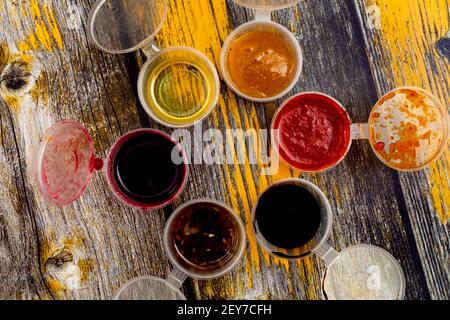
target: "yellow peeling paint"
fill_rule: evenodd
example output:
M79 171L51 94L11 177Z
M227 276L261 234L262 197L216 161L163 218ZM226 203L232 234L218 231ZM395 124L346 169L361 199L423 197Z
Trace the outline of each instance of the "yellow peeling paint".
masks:
M9 96L8 96L3 97L3 98L6 104L10 109L12 111L15 113L17 113L20 108L20 101L17 97Z
M22 16L22 17L26 17L27 15L26 5L26 1L24 1L21 3L20 12Z
M22 52L27 52L31 50L31 48L27 41L19 41L17 46L19 51Z
M204 53L214 62L217 68L220 64L221 44L225 41L231 30L227 9L226 0L212 2L208 0L188 1L181 6L177 0L169 0L168 17L156 40L162 48L178 45L191 46ZM291 265L287 260L274 259L267 253L259 249L251 224L251 210L258 197L269 185L275 181L293 176L292 171L285 165L281 165L279 173L273 177L255 175L255 168L248 164L248 157L245 165L237 165L237 157L235 153L235 165L224 167L223 187L227 192L228 201L236 211L240 213L246 222L246 227L249 243L249 248L245 254L244 260L248 287L253 289L254 273L260 273L262 265L282 267L288 273ZM262 129L258 120L256 109L261 107L249 102L243 102L239 104L235 95L228 88L226 94L227 100L224 96L220 97L218 105L212 117L216 127L220 128L222 124L226 128ZM213 295L213 288L205 285L206 295ZM220 294L230 296L236 295L235 291ZM308 271L313 272L311 268L303 268ZM244 141L241 136L240 143ZM223 118L223 123L218 120ZM262 169L261 165L256 169ZM222 289L227 291L229 287Z
M45 280L52 294L59 296L67 290L70 290L66 286L57 279L53 278L46 270L46 263L53 255L63 249L74 255L74 261L69 261L69 263L74 263L78 267L80 283L82 284L88 281L89 275L93 268L93 259L83 257L83 254L85 246L85 240L79 234L79 230L74 230L70 236L70 237L65 238L61 241L51 241L46 239L40 242L40 261L41 267L44 271ZM49 234L54 238L54 232L50 231Z
M48 0L44 0L43 4L36 0L24 0L18 8L17 5L12 5L8 6L9 16L11 20L17 25L30 25L30 29L24 31L28 33L24 39L18 41L17 46L18 50L24 53L39 49L43 49L52 52L56 47L60 50L64 50L64 43L62 35L50 3Z
M365 6L376 4L381 10L381 31L378 37L379 44L375 44L386 51L384 56L390 56L391 63L385 72L394 76L393 80L396 86L411 85L419 86L432 91L444 104L449 101L450 77L450 70L447 59L440 56L435 49L435 44L438 40L446 35L449 29L449 16L450 0L413 0L409 1L387 0L368 0ZM440 220L444 224L449 223L450 215L450 153L447 147L445 153L440 162L430 167L430 184L433 201Z
M24 63L29 72L31 71L34 60L32 56L26 54L16 53L12 53L9 51L9 47L5 44L0 43L0 71L8 64L14 61L17 62L19 61ZM14 95L0 88L0 99L2 99L12 112L16 114L20 111L21 105L23 100L22 97ZM30 90L31 97L36 97L37 94L43 93L42 99L45 101L48 99L48 95L45 89L45 84L39 76L39 85L37 80L35 84Z
M42 46L49 51L53 51L53 47L51 37L48 31L44 20L42 16L40 8L36 0L30 0L29 4L31 12L35 27L35 33L37 38Z
M54 13L48 5L46 4L44 7L45 16L52 34L53 38L57 45L59 49L63 50L63 39L56 21Z

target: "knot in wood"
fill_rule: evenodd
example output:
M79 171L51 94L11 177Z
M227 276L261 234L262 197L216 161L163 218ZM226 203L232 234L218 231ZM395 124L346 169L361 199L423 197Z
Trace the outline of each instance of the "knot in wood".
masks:
M29 88L33 80L33 76L31 72L31 67L29 63L20 60L16 60L7 65L4 69L0 77L0 81L1 89L8 94L17 95L21 95L29 91Z
M52 276L53 271L58 271L55 269L60 269L66 264L74 261L72 253L66 249L61 249L55 253L46 261L45 266L46 269L50 276Z

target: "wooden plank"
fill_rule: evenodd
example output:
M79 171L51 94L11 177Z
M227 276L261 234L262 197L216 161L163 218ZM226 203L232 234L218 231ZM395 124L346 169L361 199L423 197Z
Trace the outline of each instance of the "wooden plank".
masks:
M381 0L357 0L355 2L362 24L369 58L376 83L377 91L380 95L397 86L412 85L431 90L447 107L450 96L450 64L445 55L440 55L436 46L439 40L444 41L449 30L449 18L450 0L413 0L409 1ZM439 162L423 172L411 174L400 174L401 189L405 198L405 204L420 254L420 259L423 265L432 299L450 299L450 274L448 268L450 252L450 153L448 147Z
M12 120L10 125L2 125L2 133L13 128L25 186L22 197L30 202L29 215L35 217L37 236L26 235L38 248L39 256L23 260L30 270L37 263L44 277L32 273L32 280L26 280L22 286L29 295L45 296L45 288L31 290L33 281L37 283L43 278L52 296L59 298L110 298L120 285L133 276L149 274L165 276L170 269L161 246L164 218L171 210L146 214L126 208L115 200L101 175L96 175L85 195L75 204L63 209L56 209L46 205L36 193L29 171L31 152L46 128L58 119L71 118L83 122L93 135L98 155L105 156L108 149L119 135L142 125L160 128L145 115L136 100L136 80L143 59L141 55L116 56L102 53L87 43L86 24L90 4L80 0L64 3L54 0L22 0L0 4L0 19L10 51L25 54L39 74L36 86L14 103L6 99ZM275 178L259 176L257 166L235 164L228 166L192 166L187 189L173 207L193 198L210 197L226 201L239 213L248 227L249 243L242 265L225 278L207 282L190 281L184 289L190 298L293 299L320 299L320 280L324 265L312 257L296 264L272 259L258 248L250 229L250 210L259 193L277 179L299 175L284 167ZM344 163L329 173L305 177L319 185L327 194L336 210L336 219L332 242L339 248L360 243L373 243L388 249L401 261L408 279L408 298L428 298L429 294L421 266L416 260L417 251L406 216L397 176L382 166L370 152L368 144L357 143ZM306 63L303 78L294 91L319 90L333 95L345 104L354 120L360 122L366 120L377 95L365 54L364 42L353 6L349 2L323 1L303 2L294 9L283 10L275 14L275 19L292 30L304 48ZM169 0L169 17L158 38L159 46L182 45L193 46L205 53L218 65L221 45L232 28L252 18L252 13L234 5L231 0L189 0L183 1ZM219 106L211 117L204 123L204 127L231 128L267 128L279 103L256 105L240 100L223 85ZM0 297L13 298L14 286L8 282L6 291L0 290ZM21 204L20 191L8 197ZM21 212L9 205L5 210L19 216ZM73 277L64 279L62 271L71 269ZM16 175L5 169L5 178ZM25 279L30 274L25 270L19 275ZM2 159L2 166L10 165L7 159ZM2 189L10 185L0 180ZM14 232L27 230L20 226Z
M0 6L0 19L10 51L24 54L38 71L38 81L30 94L26 94L15 101L9 98L2 105L2 128L3 144L8 152L2 155L2 190L8 190L7 194L2 193L2 202L8 207L2 207L1 214L8 223L7 234L12 249L10 259L18 258L16 263L2 264L1 273L3 278L11 274L25 282L18 287L25 297L33 296L46 297L46 287L41 285L43 277L52 297L76 299L110 298L128 278L142 274L166 275L169 270L168 262L161 249L164 216L162 211L148 214L129 209L120 204L109 191L104 176L100 173L96 175L87 191L78 202L63 209L58 209L45 204L35 188L31 175L31 152L37 145L45 130L55 121L66 118L77 120L84 124L93 136L98 156L105 156L110 146L119 135L140 126L136 99L126 66L126 57L103 54L88 43L85 31L89 4L84 1L69 2L31 1L3 1ZM3 280L0 298L15 298L17 294L14 281ZM36 224L36 232L31 232L33 219ZM16 218L17 223L9 225Z
M327 174L304 177L317 183L330 197L333 207L337 208L333 243L340 248L359 243L375 243L387 249L400 259L408 276L408 298L427 298L428 294L420 264L415 261L417 254L414 242L408 237L399 202L401 195L396 195L396 177L376 160L367 144L357 143L345 163ZM346 105L355 121L363 121L368 118L370 107L376 100L376 93L365 55L364 44L352 5L336 1L317 1L313 3L303 2L295 9L286 10L275 14L276 20L288 27L295 33L305 51L306 64L302 80L293 92L308 90L320 90L335 96ZM253 236L249 229L249 245L243 266L230 276L211 282L194 283L197 298L232 298L320 299L320 278L324 266L313 257L298 263L288 263L273 259L259 249ZM205 52L218 64L220 47L231 29L253 18L252 13L234 5L232 1L188 1L182 2L170 1L169 19L158 39L162 46L181 44L193 46ZM285 168L275 177L261 177L256 174L257 169L246 164L218 168L220 179L206 177L202 184L194 187L199 194L211 194L212 187L225 191L226 195L216 194L220 199L224 199L239 212L249 228L250 211L259 193L275 180L298 175ZM224 130L228 127L245 128L267 128L273 114L280 102L266 105L256 105L238 99L224 86L223 97L212 119L208 119L208 125ZM217 27L211 28L215 20ZM223 186L217 186L219 180Z
M1 143L0 152L0 193L2 197L0 208L0 282L2 289L0 293L0 298L7 299L43 299L48 297L49 293L44 282L39 265L39 258L38 245L35 240L36 230L36 221L31 213L24 188L23 174L20 164L20 156L14 134L14 130L10 112L4 101L0 98L0 112L1 130L0 139Z

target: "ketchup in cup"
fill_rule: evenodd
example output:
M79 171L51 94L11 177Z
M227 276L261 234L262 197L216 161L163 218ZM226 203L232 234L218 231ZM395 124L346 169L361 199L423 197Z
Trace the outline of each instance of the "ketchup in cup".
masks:
M311 92L303 93L293 97L282 105L276 114L272 123L272 142L281 159L291 167L303 172L314 173L322 172L333 168L343 160L349 151L352 141L358 139L368 139L375 155L387 166L397 171L410 172L424 169L439 159L446 147L450 134L450 120L446 109L440 101L428 91L415 87L399 87L384 95L373 107L368 123L352 124L348 114L342 104L329 96L321 93Z
M324 94L312 92L307 92L295 96L282 105L275 116L272 125L272 135L273 143L280 156L289 166L300 171L313 173L325 171L334 167L344 159L348 152L351 145L351 121L343 106L334 99Z

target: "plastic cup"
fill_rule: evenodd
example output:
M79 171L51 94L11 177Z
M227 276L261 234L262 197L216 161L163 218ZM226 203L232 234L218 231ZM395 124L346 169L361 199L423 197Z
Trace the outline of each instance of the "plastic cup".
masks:
M287 179L278 182L269 187L259 198L252 211L252 225L258 244L266 251L274 257L294 261L305 258L313 253L322 259L328 267L322 278L322 291L324 299L337 300L355 300L359 299L376 300L403 300L405 293L405 280L402 268L392 255L383 249L369 245L352 246L339 253L329 245L328 240L332 229L333 215L329 201L321 190L313 184L303 179ZM291 249L280 248L268 241L260 231L256 219L258 205L268 190L287 184L294 185L307 190L315 197L321 209L321 218L320 225L315 236L305 245L299 248ZM273 214L281 217L283 212L274 212ZM308 214L308 212L298 212L298 214Z
M220 79L214 66L204 54L192 48L179 46L165 49L161 51L145 51L149 59L142 68L138 80L138 93L140 101L148 115L157 122L168 127L179 128L192 126L195 122L202 121L212 112L218 101L220 94Z
M323 192L315 185L305 180L297 179L285 179L277 182L270 186L259 198L252 210L252 226L258 242L265 250L275 257L290 260L298 260L309 255L326 242L330 234L332 227L333 215L331 207L328 200ZM288 184L291 185L297 185L309 191L316 199L321 209L321 221L320 226L314 238L305 245L299 248L289 249L281 248L268 241L260 231L256 218L259 202L266 192L273 188Z
M98 0L93 7L89 15L88 32L91 41L102 50L109 53L120 54L142 50L149 60L144 64L139 76L138 86L139 100L150 117L160 124L174 128L188 127L208 116L216 105L220 94L220 83L218 73L214 66L206 56L197 50L186 47L172 47L161 50L156 46L154 39L161 29L166 19L167 13L167 0L141 1L115 0Z
M361 138L369 140L371 147L377 158L387 166L395 170L402 172L413 172L422 170L427 168L434 163L441 157L447 146L448 140L450 136L450 119L446 109L440 101L431 93L421 88L409 86L394 89L383 96L375 105L371 113L368 124L359 125L363 131ZM421 145L428 139L430 144L424 148L420 146L413 151L418 155L416 163L403 168L400 162L395 164L396 160L388 161L382 156L381 151L377 149L378 143L375 135L378 134L393 136L399 134L395 131L383 133L384 129L377 131L377 120L381 126L385 125L376 118L383 108L384 104L389 100L405 94L404 92L417 95L421 99L425 99L429 105L428 115L422 117L428 120L435 117L439 119L424 126L417 124L413 125L424 132L434 132L431 138L425 138L418 143ZM399 122L412 123L411 120L420 122L420 115L414 119L394 113L392 119ZM389 149L388 142L384 148ZM421 154L424 159L419 160ZM405 153L405 150L400 151ZM433 113L432 117L430 112Z
M293 169L296 170L307 173L321 173L332 169L339 165L346 157L351 147L355 129L351 122L350 117L342 104L330 96L319 92L305 92L296 95L284 102L274 115L271 125L271 141L278 156L283 162ZM285 110L285 109L289 107L291 103L297 99L310 96L316 96L328 101L335 106L337 106L344 115L348 123L348 128L344 131L347 132L347 137L341 138L348 141L345 142L346 148L341 151L340 157L329 163L325 166L317 170L306 169L296 164L294 160L287 157L280 151L281 145L280 141L281 139L280 134L282 133L280 129L276 127L277 122Z
M446 110L438 99L426 90L415 87L400 87L389 92L380 99L375 105L371 113L368 123L357 123L349 124L348 148L343 152L341 157L320 170L308 170L297 165L289 158L280 151L280 136L282 133L275 125L278 118L291 103L299 97L310 95L315 95L323 99L327 99L333 104L339 106L349 119L350 118L343 105L335 99L328 95L317 92L309 92L301 93L289 99L281 105L274 116L271 127L271 141L280 159L293 169L307 173L318 173L325 172L334 168L343 161L346 157L354 140L369 140L372 149L376 156L387 166L395 170L402 172L412 172L425 169L438 160L445 150L450 134L450 120ZM404 152L415 151L418 155L421 152L427 154L430 149L432 155L427 155L427 160L422 163L405 168L397 164L393 161L388 161L380 154L379 145L376 138L380 133L387 139L397 139L397 134L395 130L408 130L409 122L414 121L419 122L419 117L411 120L400 112L401 108L394 104L392 108L392 115L387 113L385 122L378 121L378 128L389 128L389 120L397 118L398 126L390 125L390 127L395 129L394 132L388 129L376 131L374 124L380 116L380 109L382 109L385 103L397 95L403 96L403 92L408 92L417 94L420 98L424 98L430 104L431 108L423 108L432 112L427 115L428 119L437 118L435 122L430 125L421 126L417 123L417 127L425 133L430 129L435 128L435 136L438 138L428 140L435 141L436 145L429 149L421 147L422 141L419 149L404 149ZM384 150L389 150L387 143ZM419 105L416 110L421 110ZM415 109L414 105L409 107Z
M106 160L106 174L108 185L116 197L118 199L123 203L134 208L147 211L156 210L163 208L174 202L182 193L186 185L188 177L188 171L187 159L181 146L167 134L158 130L150 129L137 129L126 134L118 139L111 148L111 149ZM172 143L175 150L177 148L183 159L182 167L183 167L181 176L177 178L178 183L174 189L161 200L150 203L137 201L122 191L118 184L118 179L116 175L114 163L117 155L126 142L133 138L144 133L152 135L159 136Z
M128 282L119 290L114 299L117 300L184 300L185 298L180 289L184 282L189 277L198 280L211 280L222 276L231 271L240 261L244 252L246 240L244 226L236 213L230 208L221 202L203 199L204 200L195 200L188 202L176 209L169 219L165 228L164 235L164 248L174 269L165 280L151 276L139 277ZM226 214L233 221L236 233L235 245L230 253L226 263L218 268L211 270L195 271L191 268L187 268L185 263L180 263L181 254L177 250L174 245L174 236L173 232L174 224L182 213L187 209L198 205L209 206L220 209L221 214Z
M194 200L186 203L178 208L170 217L167 223L164 234L164 247L173 266L188 277L198 280L211 280L222 276L230 272L240 261L244 252L246 240L245 231L243 224L239 217L231 208L220 202L213 200L206 200ZM234 247L226 264L212 270L196 270L192 268L188 268L182 261L184 260L180 255L174 245L173 238L174 237L173 230L175 221L184 210L198 205L215 206L221 208L221 213L226 213L233 222L236 234L235 235L236 239Z
M76 121L70 120L64 120L56 123L48 129L43 140L33 154L32 170L38 189L45 200L50 203L59 207L67 206L80 198L88 186L94 172L104 170L110 189L119 200L131 207L143 210L156 210L168 205L177 199L185 187L188 176L188 162L185 154L180 144L175 141L168 135L163 132L152 129L139 129L128 133L118 139L112 147L106 159L96 158L92 139L85 127ZM118 153L127 141L143 133L166 140L170 144L174 144L169 156L172 158L173 151L177 149L181 160L182 174L176 179L175 188L166 196L158 197L158 202L140 202L127 195L119 186L114 167L114 162Z
M288 29L277 23L271 21L271 10L280 9L294 5L297 1L284 1L282 4L277 1L272 1L266 5L258 3L262 1L236 1L238 4L257 9L255 16L255 21L249 22L242 25L233 31L226 40L222 48L221 54L220 65L221 73L228 86L239 96L247 100L257 102L269 102L274 101L284 96L293 89L300 77L303 65L303 54L300 46L296 38ZM295 63L296 67L294 75L289 85L281 92L273 96L264 98L253 97L243 93L233 81L227 66L227 59L230 48L234 41L241 36L256 31L266 31L277 35L284 40L295 54L296 59Z

